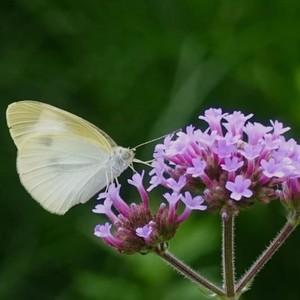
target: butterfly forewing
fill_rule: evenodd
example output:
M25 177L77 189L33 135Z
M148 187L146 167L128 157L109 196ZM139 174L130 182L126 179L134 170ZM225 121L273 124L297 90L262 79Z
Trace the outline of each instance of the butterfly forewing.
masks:
M26 139L30 139L32 136L58 133L64 133L73 134L92 143L96 143L100 147L111 152L111 148L117 144L105 133L89 122L75 115L50 105L35 101L26 100L13 103L7 108L7 120L11 135L18 149Z

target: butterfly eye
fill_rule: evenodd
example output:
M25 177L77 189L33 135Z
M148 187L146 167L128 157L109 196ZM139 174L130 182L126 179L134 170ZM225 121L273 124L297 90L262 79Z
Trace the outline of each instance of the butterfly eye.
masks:
M121 155L121 158L126 161L130 159L133 155L132 151L128 149L121 149L123 150L121 154L120 152Z

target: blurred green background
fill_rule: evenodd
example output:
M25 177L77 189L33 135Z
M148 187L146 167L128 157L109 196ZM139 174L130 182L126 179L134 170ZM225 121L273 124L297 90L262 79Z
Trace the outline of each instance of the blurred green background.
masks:
M300 140L300 2L289 0L216 1L212 0L108 1L51 0L3 0L0 5L0 32L1 154L0 299L113 300L151 300L204 299L195 286L186 281L154 255L121 255L105 246L93 236L93 227L104 220L90 211L96 203L95 198L85 205L78 205L62 217L49 214L33 201L20 184L15 167L16 150L9 135L5 120L5 111L8 104L21 99L34 99L52 104L81 116L108 132L120 145L132 147L142 142L180 128L191 123L198 124L197 116L210 107L220 107L226 111L241 110L245 113L255 112L255 120L266 123L277 118L293 128L289 134ZM220 256L220 221L218 216L194 213L193 217L181 227L171 244L172 252L217 283L221 281ZM242 299L298 299L300 295L299 281L300 265L298 256L300 245L300 233L298 229L262 272ZM241 275L285 222L285 212L278 202L264 207L259 205L239 215L236 225L236 254L237 276ZM153 144L138 150L137 158L150 159ZM129 201L135 201L135 194L123 188L123 197ZM154 203L161 201L158 193L152 196ZM121 175L124 184L130 172Z

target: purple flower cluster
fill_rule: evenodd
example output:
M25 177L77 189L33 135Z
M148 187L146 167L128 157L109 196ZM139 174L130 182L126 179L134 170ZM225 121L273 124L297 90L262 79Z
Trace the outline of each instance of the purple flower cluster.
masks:
M132 179L127 181L138 190L141 200L141 204L133 203L129 205L120 197L120 185L111 184L106 192L100 194L98 198L100 200L104 199L103 204L98 204L93 211L94 213L105 214L109 219L111 223L106 223L95 227L94 234L102 239L105 243L123 253L131 254L136 252L147 253L154 250L158 247L163 247L174 235L180 223L188 218L192 210L205 210L207 206L203 205L204 199L200 196L193 197L187 190L184 194L180 194L181 186L183 187L185 183L184 181L175 182L171 177L169 180L169 186L172 192L163 194L166 201L161 204L155 214L151 213L148 193L143 184L144 171L141 175L137 173L133 175Z
M208 127L204 130L196 129L193 125L187 126L186 130L166 137L163 144L156 145L154 156L152 175L149 191L159 185L169 188L177 187L182 191L189 191L202 197L207 205L209 211L217 211L224 215L228 213L237 214L241 207L249 206L256 199L266 204L271 200L280 198L285 201L288 196L287 192L291 190L291 182L295 182L300 174L300 148L294 139L286 140L283 135L290 128L284 128L281 122L271 121L269 127L256 122L252 123L248 121L252 116L252 114L246 116L240 112L222 113L222 109L208 109L203 116L198 117L208 123ZM291 192L295 194L295 187Z
M138 190L141 202L128 204L120 197L120 184L111 184L105 192L100 194L98 198L103 203L96 206L93 212L106 215L111 222L95 226L94 234L102 239L107 244L123 253L145 253L164 248L169 240L173 237L179 225L188 218L193 210L219 212L223 219L230 215L237 215L242 207L249 207L256 199L265 204L275 199L280 199L288 209L300 212L300 146L292 139L286 139L283 135L290 128L284 128L281 122L271 120L269 126L265 126L259 123L249 121L253 114L246 116L240 112L222 113L222 109L209 109L199 119L204 120L208 125L206 129L202 130L191 125L186 127L186 131L181 131L166 137L163 144L158 144L155 149L152 165L150 187L146 189L143 184L144 171L141 175L136 173L128 182ZM164 200L154 214L150 211L149 198L149 192L157 186L163 186L169 190L163 196Z

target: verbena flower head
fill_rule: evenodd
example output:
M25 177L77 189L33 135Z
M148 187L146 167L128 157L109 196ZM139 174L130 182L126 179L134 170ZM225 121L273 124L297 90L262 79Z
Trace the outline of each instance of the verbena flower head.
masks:
M164 194L164 202L161 203L155 214L152 215L149 204L149 196L143 184L144 171L141 175L136 172L128 182L138 190L139 194L139 199L129 205L120 197L120 184L111 184L106 192L100 194L98 198L102 203L97 205L93 211L94 213L105 214L111 222L95 226L94 234L102 239L107 244L120 252L129 254L137 252L143 253L147 253L161 247L166 247L167 243L174 235L180 223L188 218L192 210L205 210L207 206L203 205L204 199L200 196L193 197L188 191L181 195L180 190L186 183L184 177L180 178L176 181L170 177L169 182L169 188L171 191Z
M300 147L293 139L286 140L283 134L290 128L284 128L281 122L271 120L269 126L265 126L259 123L249 121L253 114L246 116L240 112L223 113L221 109L208 109L203 116L199 116L199 120L204 120L207 124L206 128L202 130L191 125L187 126L185 130L166 137L163 144L157 145L155 149L151 182L149 191L157 186L162 186L173 189L178 188L179 197L183 197L187 191L202 197L207 205L209 211L217 211L225 216L229 213L237 214L242 207L249 207L257 199L263 203L268 203L272 200L280 198L284 201L292 196L287 193L289 192L295 195L295 188L291 191L289 182L293 182L300 174ZM300 194L300 188L298 188L298 197Z

